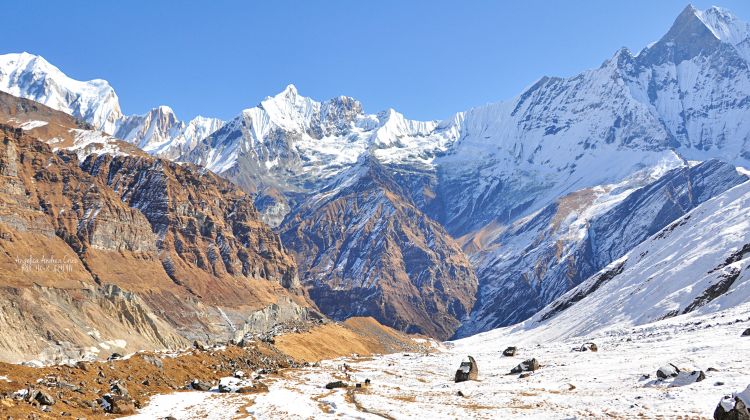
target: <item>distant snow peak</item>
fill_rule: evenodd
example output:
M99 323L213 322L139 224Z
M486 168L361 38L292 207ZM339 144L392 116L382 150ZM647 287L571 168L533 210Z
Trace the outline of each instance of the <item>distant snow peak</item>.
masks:
M117 96L112 88L106 81L99 79L84 81L75 80L69 77L42 57L24 52L0 55L0 90L16 96L34 100L55 109L65 112L90 123L97 129L112 133L117 122L122 116Z
M42 57L24 52L24 53L0 55L0 90L15 96L30 99L71 115L92 125L94 129L99 130L130 142L150 153L163 157L174 158L180 155L223 124L220 120L199 118L186 124L178 119L173 110L164 104L143 115L126 116L122 114L117 96L113 88L105 80L97 79L86 81L78 81L69 77Z

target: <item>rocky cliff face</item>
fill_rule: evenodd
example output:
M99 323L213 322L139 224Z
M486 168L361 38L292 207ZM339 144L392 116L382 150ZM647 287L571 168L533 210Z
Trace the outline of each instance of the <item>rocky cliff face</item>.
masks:
M287 218L282 227L282 240L298 255L305 283L320 309L333 318L340 319L364 315L373 316L381 322L407 332L428 334L435 337L446 338L452 334L473 305L477 281L469 262L460 249L439 224L425 215L405 196L405 192L379 163L372 159L366 159L342 177L340 183L335 183L310 199Z
M244 321L280 299L304 307L309 306L297 291L297 268L292 258L282 247L278 236L260 222L249 198L230 183L196 168L142 156L92 155L82 163L72 151L53 152L49 146L16 128L1 126L0 175L3 179L0 192L0 292L3 296L0 315L4 322L0 353L4 359L71 357L109 352L183 345L191 338L227 339L244 333Z

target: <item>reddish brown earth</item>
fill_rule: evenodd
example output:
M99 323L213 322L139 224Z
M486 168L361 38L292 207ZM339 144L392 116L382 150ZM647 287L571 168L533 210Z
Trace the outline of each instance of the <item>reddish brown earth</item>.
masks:
M288 334L276 338L276 345L252 340L243 347L230 345L223 349L190 349L171 355L149 352L138 353L127 359L36 368L4 363L0 363L0 401L0 414L19 419L35 416L40 419L61 417L64 412L73 417L99 418L112 415L104 412L98 400L106 393L112 394L111 385L116 382L125 386L134 408L145 405L150 396L178 391L193 392L185 388L195 379L215 386L221 377L230 376L239 369L247 373L265 370L255 386L245 392L265 392L264 380L282 374L290 374L289 368L293 368L303 362L350 355L354 353L365 356L376 353L425 350L406 335L379 324L371 318L350 319L343 324L331 323L318 326L304 332ZM41 405L28 402L14 394L21 389L41 390L56 400L47 414Z

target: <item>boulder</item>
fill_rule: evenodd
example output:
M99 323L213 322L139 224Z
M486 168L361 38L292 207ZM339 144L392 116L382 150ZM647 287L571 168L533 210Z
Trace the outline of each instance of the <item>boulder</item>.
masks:
M524 372L519 375L519 379L523 379L531 376L533 374L530 372Z
M582 352L585 351L597 352L598 351L598 347L595 343L591 342L587 342L582 345L580 349Z
M517 349L515 346L508 346L503 352L503 356L510 357L515 356Z
M457 383L469 380L477 380L478 374L478 368L477 364L475 360L472 356L468 356L468 361L462 362L459 368L455 374L454 381Z
M340 381L329 382L329 383L325 385L325 388L330 390L332 389L341 388L345 388L349 386L344 382L339 380Z
M529 371L535 371L539 369L540 365L538 361L534 358L524 361L515 367L511 370L510 374L516 374Z
M50 406L55 404L55 399L51 395L44 391L40 390L31 390L28 394L28 398L27 398L29 402L35 402L43 406Z
M159 369L163 369L163 363L161 359L160 358L148 355L145 355L142 357L145 362L150 364L158 368Z
M107 360L115 360L123 358L124 357L120 354L115 352L110 355Z
M193 379L190 384L190 388L194 390L201 391L208 391L213 387L209 383L201 381L197 379Z
M106 411L112 414L125 415L135 414L135 406L133 402L130 398L119 396L115 396L107 394L102 397L102 399L105 403L105 411Z
M201 342L197 340L196 339L193 343L193 348L200 351L206 351L206 345Z
M248 380L236 378L237 377L225 377L220 379L218 387L219 392L225 393L245 391L247 389L253 387L253 382Z
M750 336L750 328L749 328L745 330L742 334L743 337L746 337Z
M110 385L110 390L116 395L124 397L128 397L129 393L125 385L118 382L115 382Z
M748 386L745 391L728 396L725 396L718 404L714 412L714 420L750 420L750 409L748 408L750 405L750 386Z
M679 374L680 370L678 367L670 363L670 364L663 366L658 369L656 373L657 377L661 379L665 379L671 377L675 377Z

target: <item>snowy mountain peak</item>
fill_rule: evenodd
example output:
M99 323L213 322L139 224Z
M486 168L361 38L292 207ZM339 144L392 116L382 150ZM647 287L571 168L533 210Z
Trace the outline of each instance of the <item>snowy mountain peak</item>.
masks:
M168 106L164 105L154 108L145 114L126 116L122 114L116 93L107 81L100 79L85 81L79 81L69 77L42 57L25 53L0 55L0 90L15 96L33 100L92 124L95 129L100 130L136 145L149 153L169 158L174 158L186 152L198 142L223 125L222 121L210 118L200 117L186 124L178 119L174 111ZM289 95L296 96L296 89L292 85L285 90Z
M34 100L55 109L65 112L90 123L96 128L109 133L114 132L116 123L122 116L118 98L113 89L106 81L99 79L84 81L75 80L69 77L42 57L24 52L0 55L0 90L15 96Z
M736 46L744 42L747 42L750 37L750 24L739 19L728 10L720 7L714 6L704 11L695 11L696 14L712 32L716 37L722 41Z

